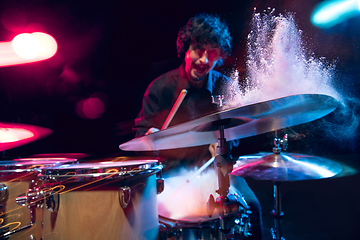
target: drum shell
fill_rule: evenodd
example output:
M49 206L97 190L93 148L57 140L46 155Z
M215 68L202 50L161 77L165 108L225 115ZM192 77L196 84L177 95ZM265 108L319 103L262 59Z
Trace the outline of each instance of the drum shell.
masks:
M83 182L62 183L66 188L58 194L58 209L55 213L44 208L43 217L43 240L52 239L50 240L65 239L69 240L109 239L156 239L158 232L158 215L157 204L156 175L153 173L140 176L121 179L102 180L95 183ZM125 209L120 205L119 198L119 189L123 187L131 187L131 198L128 205Z

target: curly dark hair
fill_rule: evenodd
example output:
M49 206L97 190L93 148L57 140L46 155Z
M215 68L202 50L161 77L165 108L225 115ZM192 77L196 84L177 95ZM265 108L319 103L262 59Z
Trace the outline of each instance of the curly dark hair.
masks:
M192 17L184 27L180 29L177 39L177 52L180 59L185 59L185 54L189 48L190 44L194 44L196 48L201 48L203 45L210 44L220 48L222 60L221 58L218 62L218 66L223 63L222 59L224 59L231 54L231 50L232 38L229 31L227 24L221 20L217 15L213 15L202 13L193 17Z

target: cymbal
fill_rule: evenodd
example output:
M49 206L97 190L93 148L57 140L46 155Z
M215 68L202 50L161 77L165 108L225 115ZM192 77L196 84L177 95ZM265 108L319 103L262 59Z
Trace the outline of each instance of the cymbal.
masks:
M257 153L259 154L241 156L233 167L232 175L247 177L259 180L271 180L276 182L289 181L310 180L328 178L335 176L342 171L342 167L339 163L320 157L294 153L282 153L278 154L274 153Z
M24 124L12 123L0 123L0 151L2 151L17 147L34 141L47 136L51 134L52 130L42 127Z
M321 94L299 94L285 97L235 108L215 113L178 125L141 137L133 139L119 146L121 150L128 151L148 151L190 147L216 143L220 135L217 125L224 120L224 135L227 140L232 140L244 138L308 122L318 119L334 111L338 105L338 101L334 98L330 96Z

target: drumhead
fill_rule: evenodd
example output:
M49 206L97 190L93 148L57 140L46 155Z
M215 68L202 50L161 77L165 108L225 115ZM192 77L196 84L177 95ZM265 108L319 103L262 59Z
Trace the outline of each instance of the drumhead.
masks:
M164 191L158 195L158 209L159 215L167 219L173 219L174 221L191 222L207 221L216 219L220 216L215 210L210 218L207 213L206 204L211 193L216 199L217 193L215 192L218 188L218 180L215 170L206 171L206 172L197 177L192 177L195 171L187 170L183 170L174 177L165 178L164 185Z

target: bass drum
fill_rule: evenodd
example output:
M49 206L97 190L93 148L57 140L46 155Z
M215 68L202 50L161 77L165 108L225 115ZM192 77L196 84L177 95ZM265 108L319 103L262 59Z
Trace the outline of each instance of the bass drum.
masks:
M0 239L6 238L7 239L27 239L31 236L40 238L41 234L41 227L37 227L35 222L36 220L36 213L37 209L34 208L30 209L24 202L18 201L19 197L26 195L30 187L37 188L37 175L39 172L39 168L46 167L57 166L65 162L75 162L77 159L61 159L61 161L58 159L41 158L43 159L22 159L22 161L0 161L0 202L1 206L0 223Z
M157 160L128 160L124 161L93 162L70 165L62 165L58 167L42 168L39 177L44 184L49 186L46 192L51 191L53 202L51 210L44 210L43 221L43 240L49 239L54 240L60 239L75 240L106 239L156 239L158 232L158 221L156 173L160 171L162 167Z
M188 171L180 173L178 176L165 178L165 184L164 191L158 195L159 225L159 234L160 240L197 240L201 239L212 240L216 240L220 238L220 221L218 212L214 211L213 215L210 218L207 213L206 205L210 195L217 196L216 190L218 185L216 172L212 170L201 173L203 175L194 177L193 173ZM239 211L236 215L237 220L243 224L236 229L242 231L249 231L243 227L248 220L244 218L248 206L244 199L241 197L239 202L241 207ZM237 190L230 186L229 192L233 194L239 194Z

